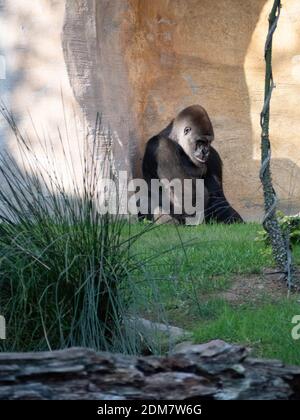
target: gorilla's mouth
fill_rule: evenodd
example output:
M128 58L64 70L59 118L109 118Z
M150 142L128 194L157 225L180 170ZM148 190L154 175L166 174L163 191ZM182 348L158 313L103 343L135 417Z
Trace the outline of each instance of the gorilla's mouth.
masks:
M208 158L208 156L202 158L195 156L196 160L201 163L206 163Z

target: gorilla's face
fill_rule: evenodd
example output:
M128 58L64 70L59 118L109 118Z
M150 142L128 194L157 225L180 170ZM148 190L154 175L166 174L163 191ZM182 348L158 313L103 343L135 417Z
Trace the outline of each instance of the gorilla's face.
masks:
M203 132L196 127L191 124L180 127L180 133L178 137L178 142L192 161L196 166L201 166L207 163L209 157L210 151L210 146L213 139L213 135L209 134L203 134Z
M209 157L210 151L210 145L213 139L211 135L205 135L201 133L197 132L199 130L194 130L190 127L186 126L183 131L184 143L185 147L184 148L186 152L193 162L197 165L206 163Z
M191 160L196 166L200 167L206 164L208 160L210 152L210 145L214 138L214 134L212 125L205 109L199 105L193 105L180 112L173 122L172 130L170 135L171 139L177 141Z

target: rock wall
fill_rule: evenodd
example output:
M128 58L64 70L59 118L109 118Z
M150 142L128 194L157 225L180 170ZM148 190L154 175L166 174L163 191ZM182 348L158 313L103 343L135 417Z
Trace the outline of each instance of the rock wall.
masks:
M35 117L53 127L63 119L58 105L61 87L65 93L67 109L71 109L76 101L90 128L94 127L97 112L101 113L104 125L112 130L114 141L114 152L117 168L126 169L134 175L140 175L144 145L148 138L163 128L176 113L187 105L199 103L206 108L212 120L216 133L215 147L219 150L224 162L225 191L229 199L247 220L258 219L262 216L262 197L259 179L260 139L259 116L262 105L264 78L263 50L267 28L267 19L272 0L170 0L43 0L39 1L1 0L0 6L8 37L0 39L9 63L7 79L1 82L1 93L9 96L10 106L18 111L19 119L26 126L26 108L29 104ZM298 136L300 120L300 5L298 0L283 0L283 7L274 41L274 75L277 85L272 102L271 138L273 149L273 170L275 183L282 207L292 212L300 212L300 174L298 163L300 152Z
M65 4L63 0L27 0L0 0L0 54L5 64L5 73L0 81L0 101L12 112L22 134L30 144L39 161L40 167L47 167L50 156L45 154L41 145L46 137L48 150L53 149L53 158L58 172L68 185L72 184L71 173L67 171L66 158L62 150L58 130L60 130L65 146L68 150L67 131L74 144L76 136L75 121L80 132L82 128L80 110L74 97L64 59L61 38L64 20ZM22 170L31 171L26 160L24 164L15 138L5 121L0 115L0 152L8 151ZM74 167L79 164L76 153L77 147L72 146ZM3 183L0 176L0 184L3 189Z
M258 179L260 138L259 115L262 105L264 73L263 50L271 1L254 0L250 3L239 0L150 0L117 0L113 2L102 0L95 3L92 12L87 13L87 4L91 7L91 1L85 0L75 3L70 0L66 4L65 56L75 93L82 107L86 108L89 118L94 118L95 108L101 109L116 130L135 175L140 175L141 163L145 142L151 136L163 128L178 111L192 103L200 103L207 109L214 125L216 137L215 145L220 152L224 162L225 190L230 200L247 219L259 219L262 213L261 187ZM284 2L274 48L274 71L277 87L272 104L272 117L271 127L274 177L282 207L293 212L299 211L300 198L298 161L300 153L297 135L300 113L300 36L299 2L294 0ZM90 53L83 58L78 51L89 51L91 40L86 31L74 30L74 22L83 22L89 16L93 16L96 33ZM87 72L91 90L97 99L91 101L84 91ZM72 31L77 39L77 45L72 47L70 40ZM78 33L85 33L84 40L78 38Z

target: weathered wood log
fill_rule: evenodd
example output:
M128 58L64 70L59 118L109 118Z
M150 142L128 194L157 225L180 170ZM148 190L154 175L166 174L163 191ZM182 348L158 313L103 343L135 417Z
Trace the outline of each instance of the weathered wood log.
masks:
M181 400L189 398L210 399L300 399L300 367L284 366L281 362L250 358L244 347L230 345L220 340L216 340L202 345L193 345L182 349L176 353L165 357L150 356L146 357L136 357L106 353L99 353L83 348L73 348L59 351L34 353L0 353L0 399L55 399L62 400L87 399L91 400L114 399L176 399Z

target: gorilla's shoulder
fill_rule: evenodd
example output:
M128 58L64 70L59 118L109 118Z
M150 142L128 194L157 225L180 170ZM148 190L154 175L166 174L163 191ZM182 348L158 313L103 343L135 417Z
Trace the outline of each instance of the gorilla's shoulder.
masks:
M150 149L154 147L159 143L160 135L159 134L152 137L147 141L146 146L147 149Z
M178 149L179 145L174 141L167 136L166 136L161 133L157 134L159 135L154 136L148 140L146 147L146 153L149 154L153 155L157 153L158 151L162 153L167 150L170 151L170 150L174 151Z
M211 146L209 159L207 163L207 175L210 175L215 174L222 182L222 169L223 163L221 158L219 154L215 148Z

